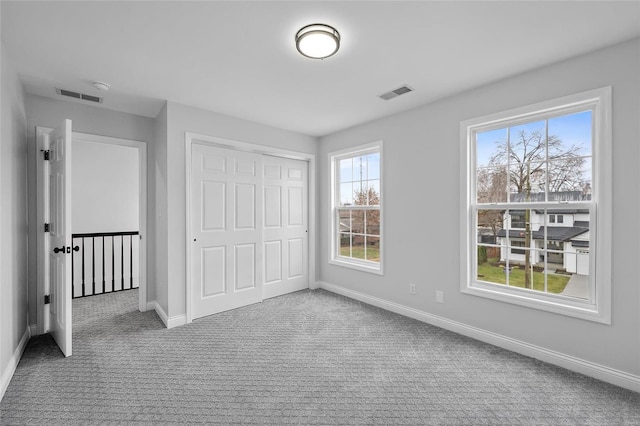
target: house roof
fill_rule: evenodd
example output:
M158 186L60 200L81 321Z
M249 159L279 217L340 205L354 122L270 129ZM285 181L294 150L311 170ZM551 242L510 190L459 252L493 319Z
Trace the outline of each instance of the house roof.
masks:
M547 227L547 239L553 241L569 241L581 234L589 231L589 222L585 221L578 221L573 225L584 225L582 226L571 226L573 227L557 226ZM532 232L532 238L535 240L543 240L545 236L545 226L541 226L538 230ZM524 230L518 229L511 229L509 232L509 238L524 238ZM507 234L505 229L500 229L497 236L502 238L506 237ZM588 247L588 240L587 242L586 241Z
M549 201L562 201L566 202L570 201L574 202L585 201L591 201L591 194L580 191L562 191L560 192L549 192ZM528 194L520 193L510 193L510 202L545 202L545 193L541 192Z
M568 241L577 236L586 232L588 232L589 228L579 227L566 227L554 226L552 227L547 227L547 240L558 241ZM533 239L539 240L544 239L545 226L541 226L538 231L531 232Z

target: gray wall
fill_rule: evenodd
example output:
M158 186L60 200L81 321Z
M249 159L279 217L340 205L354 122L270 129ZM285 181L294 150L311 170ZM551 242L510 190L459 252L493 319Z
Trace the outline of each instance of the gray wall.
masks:
M0 237L0 326L0 397L11 379L9 374L19 359L13 357L23 336L28 332L27 299L27 180L26 120L23 89L5 49L1 47L0 58L0 138Z
M640 40L635 40L539 69L442 100L423 107L321 138L319 154L320 188L320 280L544 348L636 375L640 373L640 291L637 268L639 258L640 210L638 185L640 64ZM459 133L460 121L608 85L613 86L613 231L612 322L610 326L522 307L460 293L460 220L459 184L461 143ZM328 264L329 244L330 177L327 154L333 150L384 139L384 205L385 276L377 276ZM435 303L435 290L445 291L445 304ZM408 282L416 283L416 295L409 295Z
M168 115L167 146L167 231L168 239L165 246L158 241L158 250L166 250L168 262L167 278L169 307L165 311L169 317L175 317L186 313L185 286L186 269L185 264L185 240L186 200L185 193L186 185L185 172L185 133L190 132L299 152L315 154L317 147L317 138L295 133L171 102L169 102L167 108ZM158 285L166 285L160 279Z
M150 172L155 170L154 161L154 119L82 104L31 95L26 95L27 127L28 131L29 223L32 224L29 235L29 316L31 324L36 324L36 315L42 315L42 304L36 300L37 280L37 254L36 233L41 229L36 225L36 161L40 159L39 153L36 148L35 128L39 126L53 128L59 126L62 121L67 118L71 119L74 132L86 133L147 142L147 155L148 205L153 206L155 202L155 194L151 191L152 181L156 174ZM154 287L155 280L154 263L148 262L147 266L148 300L152 300L155 296ZM149 207L147 214L147 225L149 234L153 234L153 208ZM153 254L152 235L148 235L149 257ZM41 319L37 320L39 324Z

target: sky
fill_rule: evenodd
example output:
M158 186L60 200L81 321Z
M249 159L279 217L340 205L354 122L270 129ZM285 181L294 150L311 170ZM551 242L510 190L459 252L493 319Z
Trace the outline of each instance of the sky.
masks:
M581 112L552 118L548 120L549 135L556 136L562 141L562 145L568 148L575 145L580 147L580 153L584 156L590 156L592 151L592 112L589 110ZM479 167L488 165L489 159L496 151L497 147L495 142L500 141L505 142L507 138L507 128L499 129L477 133L476 137L477 147L477 166ZM525 130L529 132L536 129L540 129L544 133L545 125L545 121L541 120L522 125L514 126L510 129L512 136L520 130Z

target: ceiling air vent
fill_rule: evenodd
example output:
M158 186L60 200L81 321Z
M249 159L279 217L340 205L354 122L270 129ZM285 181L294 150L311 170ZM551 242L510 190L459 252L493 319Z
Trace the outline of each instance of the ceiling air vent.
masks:
M381 95L379 97L384 100L389 100L409 92L415 90L407 85L403 85L403 86Z
M97 103L102 103L103 98L91 95L81 93L57 88L56 91L59 95L87 101Z

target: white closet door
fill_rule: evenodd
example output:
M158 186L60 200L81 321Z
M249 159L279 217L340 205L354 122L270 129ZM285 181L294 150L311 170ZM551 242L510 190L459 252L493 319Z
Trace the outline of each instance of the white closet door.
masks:
M193 143L192 147L191 206L192 252L191 256L192 304L192 319L262 301L262 257L262 159L261 155Z
M263 215L264 225L264 284L263 293L265 299L308 288L308 162L264 155L263 159L264 177L264 211Z

